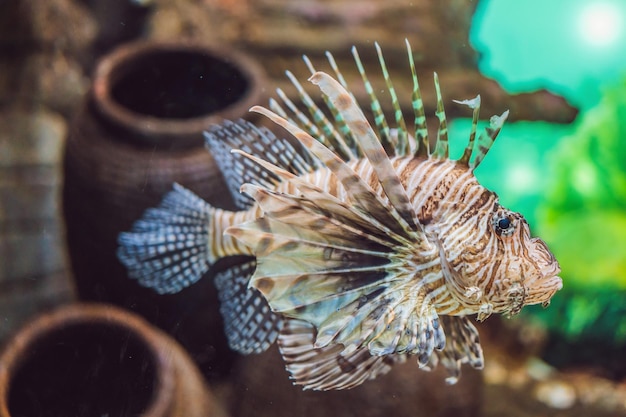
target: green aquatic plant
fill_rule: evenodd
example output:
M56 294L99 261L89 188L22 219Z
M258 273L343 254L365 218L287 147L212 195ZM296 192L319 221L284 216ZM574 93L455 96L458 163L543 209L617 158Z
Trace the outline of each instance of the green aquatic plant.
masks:
M549 157L553 172L551 184L546 191L546 199L538 213L539 226L544 236L558 248L564 275L568 277L569 284L582 287L606 285L626 290L626 122L626 79L613 88L607 90L599 105L581 115L573 135L565 139L554 149Z
M565 290L554 301L551 310L534 312L550 327L571 339L582 338L601 338L608 342L626 343L626 108L626 79L607 90L597 106L581 114L575 124L573 134L562 139L546 157L552 173L545 194L545 198L537 211L537 230L552 248L561 265Z

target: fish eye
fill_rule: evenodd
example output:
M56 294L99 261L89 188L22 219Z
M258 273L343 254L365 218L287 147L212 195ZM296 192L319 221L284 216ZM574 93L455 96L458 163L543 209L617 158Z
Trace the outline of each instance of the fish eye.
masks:
M511 235L514 231L515 227L515 223L514 222L509 215L505 213L500 212L495 214L492 220L492 224L497 234L507 236Z
M507 217L503 218L498 221L498 227L503 230L505 230L509 228L511 224L510 219Z

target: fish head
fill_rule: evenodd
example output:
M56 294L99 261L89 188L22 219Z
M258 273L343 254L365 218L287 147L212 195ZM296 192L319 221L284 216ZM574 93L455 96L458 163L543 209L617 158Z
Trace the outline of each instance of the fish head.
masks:
M561 272L558 262L544 241L536 237L532 237L528 223L521 214L509 210L498 204L496 200L492 210L479 217L483 227L467 229L472 231L467 237L465 250L460 255L463 260L460 268L458 281L462 282L465 289L464 295L475 298L474 304L479 320L483 320L492 313L501 313L509 316L518 314L524 306L538 304L547 306L556 292L562 288L562 279L557 275ZM476 253L477 247L483 253ZM483 243L477 245L478 240Z
M464 186L463 192L453 193L463 197L467 200L445 205L436 216L434 240L439 247L440 260L447 287L460 307L453 314L477 314L480 321L494 313L502 313L506 315L516 315L525 305L542 304L547 307L551 298L562 286L559 264L545 243L537 237L532 237L528 223L521 214L507 209L499 204L497 195L481 186L472 174L461 173Z
M515 315L526 305L540 304L547 306L556 292L562 288L562 279L558 276L560 269L558 262L544 241L537 237L531 237L530 227L522 215L497 205L491 216L489 231L492 235L496 250L493 256L493 262L496 267L491 278L492 282L492 294L490 302L494 305L494 312Z

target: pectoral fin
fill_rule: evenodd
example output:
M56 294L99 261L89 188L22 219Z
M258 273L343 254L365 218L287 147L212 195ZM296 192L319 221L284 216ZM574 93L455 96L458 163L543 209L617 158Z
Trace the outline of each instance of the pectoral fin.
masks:
M321 390L339 390L353 388L368 380L373 379L388 372L395 363L405 362L405 355L374 356L366 349L349 352L345 351L343 346L335 344L320 348L314 346L316 330L311 324L301 320L287 319L278 339L279 348L291 378L296 385L301 385L304 389Z

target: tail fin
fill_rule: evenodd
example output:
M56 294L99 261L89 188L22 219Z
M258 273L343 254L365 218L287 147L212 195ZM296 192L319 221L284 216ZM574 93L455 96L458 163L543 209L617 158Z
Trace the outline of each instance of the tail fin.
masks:
M211 255L209 245L210 218L214 209L207 203L193 193L178 184L174 184L174 189L166 195L158 207L146 210L142 218L135 223L130 231L121 233L118 239L119 247L117 254L119 259L128 269L130 277L137 280L142 285L153 289L160 294L176 293L198 281L209 269L214 260Z

